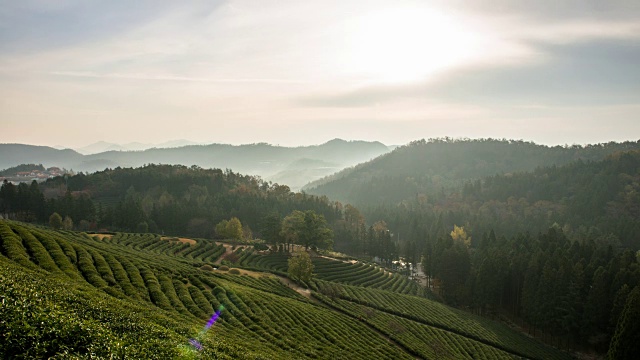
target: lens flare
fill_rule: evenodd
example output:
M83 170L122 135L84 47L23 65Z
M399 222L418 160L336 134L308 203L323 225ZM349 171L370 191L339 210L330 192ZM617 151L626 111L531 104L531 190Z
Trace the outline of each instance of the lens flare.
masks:
M219 317L224 308L222 304L218 309L212 316L206 324L204 328L198 333L197 337L189 340L189 344L190 344L192 348L198 351L202 351L203 347L199 340L201 340L208 330L212 327Z

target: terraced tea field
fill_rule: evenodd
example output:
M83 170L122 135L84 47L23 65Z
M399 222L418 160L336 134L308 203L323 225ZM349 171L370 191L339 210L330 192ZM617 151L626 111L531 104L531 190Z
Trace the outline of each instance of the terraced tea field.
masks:
M452 309L424 297L424 290L406 278L363 263L350 263L314 257L317 275L310 285L313 295L310 300L282 283L281 278L286 272L287 256L282 254L260 255L250 247L236 250L238 257L235 266L253 270L253 276L232 274L212 268L225 252L224 246L200 238L193 242L147 234L116 234L112 236L93 236L82 233L55 231L0 219L0 332L4 337L0 345L2 357L33 358L86 356L126 358L148 358L299 359L303 358L352 359L478 358L495 359L522 357L542 359L565 359L565 354L542 345L499 324ZM209 331L202 330L215 311L223 308L220 317ZM203 349L199 351L189 341L196 338Z

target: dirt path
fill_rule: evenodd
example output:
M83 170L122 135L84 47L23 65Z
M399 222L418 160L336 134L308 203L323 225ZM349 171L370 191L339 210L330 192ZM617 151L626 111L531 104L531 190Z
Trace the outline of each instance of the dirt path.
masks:
M171 240L175 241L175 240L179 241L183 243L188 243L191 245L195 245L196 243L196 241L192 239L185 238L169 237L161 237L161 240Z
M316 299L312 298L310 289L306 289L300 286L286 277L282 276L277 276L280 281L285 285L299 293L301 295L315 303L319 303Z
M225 252L218 257L219 258L215 260L213 264L216 265L220 265L222 260L229 254L233 252L232 245L224 243L216 242L217 245L221 245L225 247Z

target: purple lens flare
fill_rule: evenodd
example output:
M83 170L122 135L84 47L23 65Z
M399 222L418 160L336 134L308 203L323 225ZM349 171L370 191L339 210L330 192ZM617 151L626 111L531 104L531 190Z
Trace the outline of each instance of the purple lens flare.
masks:
M215 323L224 309L224 305L220 305L219 309L215 312L205 325L204 329L200 331L197 337L198 339L202 337ZM195 338L193 338L189 340L189 344L196 350L198 351L202 351L203 347L201 343Z
M193 346L196 350L201 351L203 347L202 346L196 339L190 339L189 342L189 344Z

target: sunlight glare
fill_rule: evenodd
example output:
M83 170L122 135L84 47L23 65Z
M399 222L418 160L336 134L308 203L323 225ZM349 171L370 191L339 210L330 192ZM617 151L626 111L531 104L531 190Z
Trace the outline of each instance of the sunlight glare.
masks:
M468 62L480 54L482 40L479 34L465 27L461 19L455 19L433 10L425 8L394 8L368 13L353 21L349 41L347 71L367 77L376 82L405 82L418 81L445 69Z

